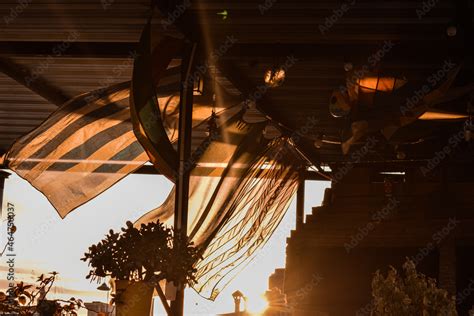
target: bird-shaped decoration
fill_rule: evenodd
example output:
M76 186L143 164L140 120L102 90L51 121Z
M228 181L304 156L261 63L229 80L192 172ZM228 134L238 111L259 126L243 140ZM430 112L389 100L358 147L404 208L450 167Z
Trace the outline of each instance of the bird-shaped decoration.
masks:
M431 91L426 89L420 93L420 87L410 84L406 78L393 76L386 76L378 72L365 72L351 70L347 72L346 87L334 91L331 96L329 110L334 117L349 117L351 122L351 137L342 143L343 154L348 154L352 145L370 132L380 131L388 141L399 128L412 123L417 120L455 120L464 119L469 116L462 113L454 113L432 109L438 104L451 101L459 98L474 91L474 82L457 88L452 86L461 68L461 64L447 71L444 82ZM364 73L359 78L355 73Z

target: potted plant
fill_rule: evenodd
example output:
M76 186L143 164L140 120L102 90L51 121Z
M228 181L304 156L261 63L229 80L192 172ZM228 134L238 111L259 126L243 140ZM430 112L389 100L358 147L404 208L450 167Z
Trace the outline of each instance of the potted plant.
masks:
M112 277L115 281L115 292L113 299L116 306L116 316L134 315L139 316L149 316L152 296L154 288L161 292L158 282L164 280L178 284L191 284L195 282L194 275L196 271L194 265L200 257L198 250L187 240L175 237L171 228L164 227L163 223L157 222L142 224L140 228L135 228L129 220L119 233L111 230L103 240L89 248L89 250L81 260L87 261L92 268L86 278L100 282L103 277Z
M66 300L57 299L53 300L45 299L53 285L57 276L58 272L52 272L48 275L41 275L37 280L38 284L36 287L30 284L20 282L9 288L6 292L0 292L0 312L9 315L31 316L36 315L49 316L72 315L77 315L77 310L84 307L82 300L73 298Z

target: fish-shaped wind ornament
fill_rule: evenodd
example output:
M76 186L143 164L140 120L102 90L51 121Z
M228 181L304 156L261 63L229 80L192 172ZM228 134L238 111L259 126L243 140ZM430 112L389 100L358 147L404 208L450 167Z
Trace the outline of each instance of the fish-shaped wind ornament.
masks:
M423 89L424 93L419 93L420 87L410 84L406 78L375 73L351 70L347 72L346 86L333 91L329 104L329 111L333 117L349 117L351 122L351 137L342 143L342 150L344 154L348 154L351 146L368 133L380 131L388 141L398 129L419 119L428 120L454 120L463 119L468 116L463 113L453 113L432 109L436 105L457 99L467 94L474 92L474 82L458 87L452 87L462 65L452 67L446 71L445 80L433 90Z

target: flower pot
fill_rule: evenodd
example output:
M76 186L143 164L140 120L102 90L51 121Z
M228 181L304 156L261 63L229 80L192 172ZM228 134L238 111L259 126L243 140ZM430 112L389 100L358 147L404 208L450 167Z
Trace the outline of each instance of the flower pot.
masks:
M116 316L149 316L151 311L152 299L154 288L151 284L143 281L136 282L132 282L125 280L117 280L115 285L116 293Z
M47 300L43 300L39 302L37 309L40 314L40 315L47 316L54 316L56 313L57 307L56 302Z

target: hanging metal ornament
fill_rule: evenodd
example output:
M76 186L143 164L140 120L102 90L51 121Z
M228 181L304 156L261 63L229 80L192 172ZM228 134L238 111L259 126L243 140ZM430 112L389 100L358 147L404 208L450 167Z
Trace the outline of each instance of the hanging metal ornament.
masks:
M406 154L405 152L400 146L396 145L394 149L396 154L396 158L399 160L404 160L406 158Z
M464 125L464 136L466 141L469 142L473 139L474 127L474 123L473 112L474 108L472 104L472 101L469 101L468 105L468 109L469 117L466 121Z
M283 68L278 66L275 66L270 69L269 69L265 72L264 81L267 86L273 88L277 87L282 85L286 77L286 72Z
M314 142L314 146L319 149L320 148L323 146L323 141L324 135L320 134L318 134L315 139Z
M246 108L251 109L256 109L256 102L253 100L248 100L248 99L244 102L246 107Z
M265 139L269 139L269 140L280 137L282 134L278 128L272 123L270 123L266 125L263 131L263 135Z
M375 97L380 94L385 93L391 93L403 86L407 82L406 78L400 78L389 76L384 76L377 73L367 73L362 77L358 77L355 75L357 71L350 70L347 75L346 87L335 89L330 98L329 107L329 111L332 116L338 118L346 116L350 114L352 108L356 104L371 108L375 108Z
M406 154L405 152L400 150L401 151L397 151L396 153L396 156L398 160L404 160L406 158Z
M349 62L346 62L344 65L344 70L347 72L352 70L353 68L353 64Z
M447 27L446 32L448 36L452 37L456 36L457 32L457 27L455 25L451 25Z
M242 120L247 123L251 124L255 123L259 123L267 121L267 116L257 109L256 102L253 100L246 100L244 103L244 113L242 117Z
M217 114L215 112L213 108L211 116L208 121L207 124L207 133L206 131L207 136L213 139L217 138L220 134L220 133L217 122L218 118Z
M285 68L281 66L281 61L277 56L274 60L273 66L265 72L264 77L264 81L267 86L271 88L275 88L282 85L284 81L286 76L286 72ZM280 46L278 43L278 47L276 49L278 52Z
M469 142L472 140L472 135L473 131L471 130L467 130L467 128L464 132L465 139L468 143Z
M216 68L214 68L214 78L213 82L214 90L212 98L213 102L211 115L207 123L207 133L206 131L207 136L211 139L215 139L219 136L220 132L218 126L218 117L216 113L216 100L217 98L216 93L217 89L216 76Z
M254 107L250 107L245 110L245 111L242 118L243 121L250 124L255 123L260 123L266 121L267 121L267 117L264 114Z
M329 110L330 113L333 117L338 118L344 117L350 114L351 109L349 97L347 94L338 90L335 90L332 94L330 99Z
M389 178L385 178L384 181L384 185L383 183L384 189L384 193L386 197L391 197L393 193L393 184L391 180Z

